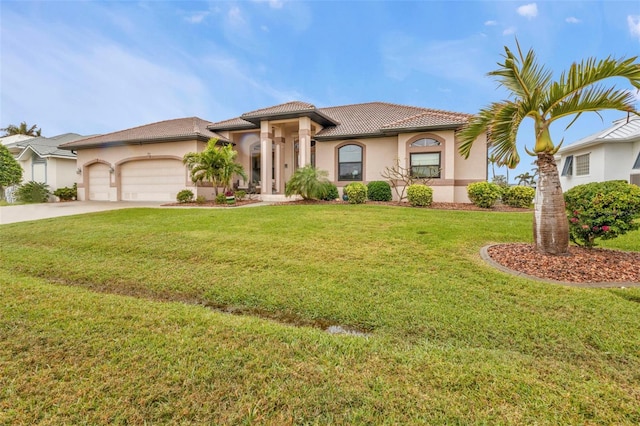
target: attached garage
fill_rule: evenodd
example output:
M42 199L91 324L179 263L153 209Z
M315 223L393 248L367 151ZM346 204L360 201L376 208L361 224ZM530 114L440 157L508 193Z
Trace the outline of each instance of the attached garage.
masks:
M88 199L96 201L109 201L110 185L110 168L108 165L101 163L95 163L88 167Z
M186 188L187 182L187 171L181 160L173 159L149 159L147 160L139 160L127 162L121 165L120 170L120 199L123 201L175 201L177 193Z

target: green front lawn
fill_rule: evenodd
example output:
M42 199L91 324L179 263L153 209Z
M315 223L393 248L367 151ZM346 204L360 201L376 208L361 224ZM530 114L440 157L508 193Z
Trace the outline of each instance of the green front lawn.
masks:
M532 216L528 213L444 211L376 206L331 205L327 206L279 206L229 210L183 209L134 209L0 226L0 423L177 423L340 424L387 423L640 424L640 289L582 289L557 286L509 276L486 266L479 257L479 248L491 242L530 241ZM369 332L369 337L331 335L312 325L337 324ZM640 251L640 232L607 242L607 246ZM223 314L202 305L221 306L246 315Z

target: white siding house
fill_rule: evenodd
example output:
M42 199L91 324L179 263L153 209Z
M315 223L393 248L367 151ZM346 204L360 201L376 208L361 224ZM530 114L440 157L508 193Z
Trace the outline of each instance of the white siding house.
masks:
M556 157L563 190L566 191L575 186L587 183L614 180L623 180L640 186L640 116L630 116L616 121L610 128L577 141L560 149Z

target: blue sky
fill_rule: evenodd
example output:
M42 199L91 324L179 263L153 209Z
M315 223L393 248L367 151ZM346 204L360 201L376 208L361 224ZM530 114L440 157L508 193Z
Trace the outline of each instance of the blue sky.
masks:
M218 122L252 110L294 100L308 101L319 107L378 101L472 113L506 95L486 73L496 68L505 44L515 49L516 36L524 49L535 48L540 60L558 75L573 62L588 57L628 57L640 54L640 1L288 1L284 0L223 2L185 1L0 1L0 128L23 121L40 126L47 137L67 132L86 134L106 133L162 120L190 116ZM609 126L622 113L586 114L566 133L562 125L554 129L553 139L571 142ZM526 122L519 133L519 145L532 145L532 128ZM530 170L533 159L521 151L522 163L510 176ZM631 89L622 79L618 86Z

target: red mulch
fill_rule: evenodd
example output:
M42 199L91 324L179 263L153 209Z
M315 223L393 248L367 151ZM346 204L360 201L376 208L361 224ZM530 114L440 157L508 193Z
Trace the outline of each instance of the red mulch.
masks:
M487 251L492 260L510 269L540 278L577 283L618 282L640 282L640 253L595 248L589 249L580 247L570 246L568 256L557 256L541 254L536 251L533 244L513 244L500 244L489 247Z

